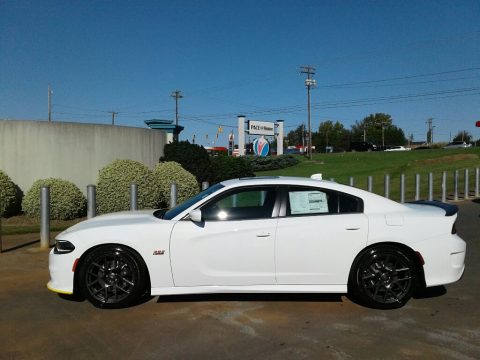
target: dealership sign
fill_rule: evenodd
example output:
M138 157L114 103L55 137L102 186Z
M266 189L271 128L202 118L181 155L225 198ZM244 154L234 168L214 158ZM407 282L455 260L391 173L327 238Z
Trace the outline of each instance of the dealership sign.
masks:
M248 131L250 135L261 135L274 136L274 133L275 127L274 123L249 120L248 123Z

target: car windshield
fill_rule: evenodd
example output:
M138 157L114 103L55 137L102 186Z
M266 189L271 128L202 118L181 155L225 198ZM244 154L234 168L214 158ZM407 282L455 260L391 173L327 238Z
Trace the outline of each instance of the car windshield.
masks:
M219 183L212 186L201 192L195 196L187 200L171 209L167 211L159 211L155 212L155 216L166 220L170 220L194 204L215 192L224 187L222 184Z

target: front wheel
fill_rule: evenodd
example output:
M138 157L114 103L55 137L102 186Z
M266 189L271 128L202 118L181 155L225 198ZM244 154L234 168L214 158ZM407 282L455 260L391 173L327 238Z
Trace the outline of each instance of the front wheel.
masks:
M87 255L80 269L79 278L79 285L83 295L95 306L103 308L119 308L131 305L140 298L145 289L147 273L145 264L138 254L131 250L122 246L108 245L97 248Z
M369 249L360 255L353 268L350 280L350 286L354 296L362 303L370 307L384 309L390 309L402 307L412 296L416 281L416 270L415 263L404 251L392 246L384 245Z

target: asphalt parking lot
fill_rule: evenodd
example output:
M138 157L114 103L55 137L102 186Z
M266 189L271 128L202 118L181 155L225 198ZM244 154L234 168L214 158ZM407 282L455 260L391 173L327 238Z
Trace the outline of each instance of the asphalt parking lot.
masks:
M155 297L144 303L131 308L118 310L100 310L85 302L75 302L60 297L44 288L48 278L47 252L38 251L38 243L0 254L0 359L31 359L82 358L101 359L110 358L133 359L380 359L480 359L480 200L461 202L457 227L459 235L467 241L467 270L460 282L428 291L422 298L412 299L404 308L387 311L364 308L352 302L346 296L309 294L301 295L215 295Z

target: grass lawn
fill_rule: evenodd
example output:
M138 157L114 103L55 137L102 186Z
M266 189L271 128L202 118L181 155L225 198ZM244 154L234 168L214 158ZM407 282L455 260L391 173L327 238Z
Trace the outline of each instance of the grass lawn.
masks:
M348 184L351 176L355 178L355 186L363 189L367 189L367 179L369 175L373 176L373 192L384 195L384 174L389 174L391 179L390 188L390 199L399 200L400 177L402 173L406 175L406 199L413 199L415 188L414 182L416 173L421 174L421 190L420 194L422 199L427 198L428 173L432 172L434 176L434 198L441 198L441 177L443 171L447 171L447 193L453 192L453 170L459 170L459 191L463 194L464 182L464 169L469 169L469 177L470 191L473 191L475 174L475 168L480 167L480 147L461 149L439 149L397 152L365 152L318 154L314 154L313 160L309 160L302 156L298 156L301 161L298 165L284 169L260 172L256 172L257 176L268 175L301 176L308 177L316 173L321 173L324 179L334 178L336 182Z
M33 233L40 233L40 219L26 216L15 216L8 218L1 218L1 229L2 235L13 235ZM50 220L50 230L53 232L62 231L75 224L87 218L79 218L81 219L68 220L64 221L60 220Z

